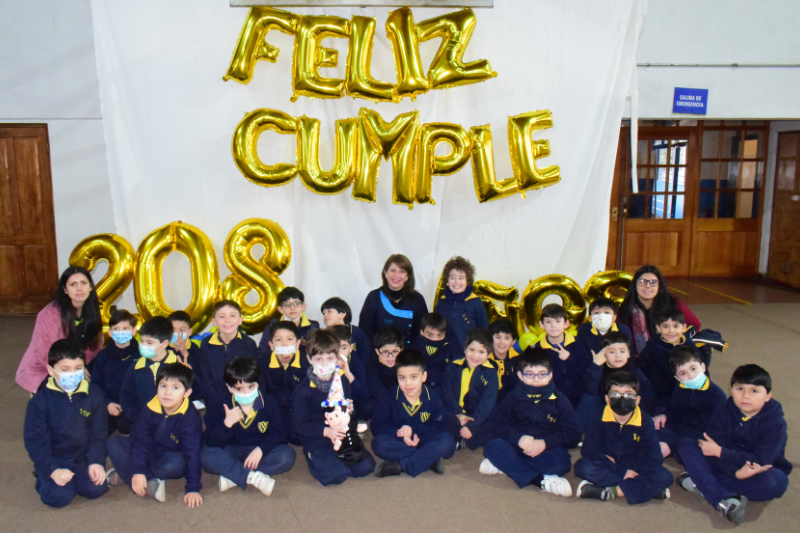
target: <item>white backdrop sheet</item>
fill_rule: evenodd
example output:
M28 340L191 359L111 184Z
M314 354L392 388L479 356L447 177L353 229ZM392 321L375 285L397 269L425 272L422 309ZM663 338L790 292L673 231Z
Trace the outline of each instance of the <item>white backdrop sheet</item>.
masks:
M419 289L430 305L442 266L452 255L464 255L477 267L477 278L524 288L530 280L553 272L571 276L581 285L604 266L607 243L609 198L623 104L635 69L636 24L639 0L498 0L493 9L475 9L479 21L463 60L488 59L498 76L483 83L435 91L395 104L353 99L324 100L304 98L290 103L293 37L272 30L267 41L281 49L277 64L259 61L249 86L222 80L248 9L228 7L228 0L142 0L135 2L92 1L102 107L117 231L136 248L149 232L177 219L200 228L213 241L223 280L229 273L221 253L228 231L247 217L264 217L279 223L291 239L293 258L281 280L305 291L309 316L320 318L319 304L332 295L344 297L357 315L368 291L380 285L380 270L388 254L403 253L413 261ZM231 154L232 134L244 114L260 107L321 119L321 167L329 169L334 157L334 120L356 116L361 106L376 110L389 122L399 113L419 109L421 122L451 122L465 127L492 124L498 180L512 175L506 132L507 116L547 108L553 113L554 126L536 137L549 139L552 152L540 165L559 164L562 178L556 186L480 205L474 193L470 164L454 175L433 177L434 205L418 205L412 210L391 203L392 163L381 163L376 204L354 201L349 190L334 196L315 195L296 180L281 187L264 188L247 181L235 167ZM377 27L372 72L376 79L395 81L392 51L383 27L390 8L290 8L294 13L376 17ZM171 306L182 309L192 299L188 261L172 253L164 267L165 298ZM294 162L295 138L266 132L258 143L262 160ZM321 71L323 76L343 78L347 39L327 39L322 45L339 49L339 66ZM427 66L441 43L438 38L421 45L423 64ZM445 13L451 9L414 9L416 22ZM132 310L134 303L130 289L123 304Z

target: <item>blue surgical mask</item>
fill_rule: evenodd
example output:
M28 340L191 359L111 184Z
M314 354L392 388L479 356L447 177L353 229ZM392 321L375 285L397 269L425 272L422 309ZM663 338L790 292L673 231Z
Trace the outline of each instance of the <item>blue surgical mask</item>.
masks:
M171 338L170 343L173 344L177 342L179 338L179 334L176 332L174 332Z
M61 373L57 371L58 379L59 384L64 391L69 393L73 392L77 388L84 377L84 370L83 369L70 372L65 372Z
M115 330L111 332L111 336L115 343L120 344L125 344L131 341L132 337L132 331L128 330Z
M257 398L259 393L258 388L247 394L241 395L243 394L234 393L235 400L238 404L245 405L249 405L255 402Z
M141 356L147 359L150 359L156 356L156 351L155 347L139 344L139 351Z
M681 381L682 385L687 389L699 390L703 387L706 381L707 377L704 373L700 373L694 378L690 380L685 381Z

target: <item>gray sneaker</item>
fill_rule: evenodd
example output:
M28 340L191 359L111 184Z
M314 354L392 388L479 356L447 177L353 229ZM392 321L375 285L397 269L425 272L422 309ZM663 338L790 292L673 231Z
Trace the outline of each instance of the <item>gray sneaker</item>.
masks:
M736 526L741 525L744 520L745 511L747 503L747 498L738 494L737 496L724 499L717 505L717 509L721 516L725 517Z
M157 501L161 503L165 502L165 481L154 478L147 481L146 491L146 495L152 497Z
M676 479L676 484L686 491L694 493L699 493L699 490L693 482L688 472L681 472Z

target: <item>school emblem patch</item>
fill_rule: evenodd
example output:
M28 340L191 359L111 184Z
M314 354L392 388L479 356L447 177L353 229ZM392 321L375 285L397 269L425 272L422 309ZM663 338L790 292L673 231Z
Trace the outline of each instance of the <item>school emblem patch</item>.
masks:
M420 416L422 422L425 423L430 418L431 414L432 413L426 412L422 412Z
M429 356L432 356L437 352L438 348L439 347L433 346L426 346L426 350Z
M258 428L261 433L265 433L267 431L268 425L269 422L259 422L258 427Z

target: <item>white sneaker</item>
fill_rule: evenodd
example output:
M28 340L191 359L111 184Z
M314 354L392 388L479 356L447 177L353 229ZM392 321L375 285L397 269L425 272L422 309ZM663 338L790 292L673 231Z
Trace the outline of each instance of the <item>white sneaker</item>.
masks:
M560 496L567 497L572 497L572 489L570 483L565 478L553 475L544 475L542 484L541 485L543 491Z
M270 496L273 490L275 484L275 480L269 476L258 471L253 471L248 475L247 482L248 484L252 485L262 492L266 496Z
M489 459L484 459L481 463L479 467L479 472L486 475L504 475L504 473L497 468L491 463Z
M219 488L220 492L224 492L233 488L237 486L236 483L229 479L222 476L220 476L219 481Z
M147 481L146 490L146 495L153 497L157 501L161 503L165 502L165 481L155 478Z

